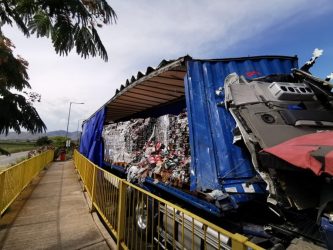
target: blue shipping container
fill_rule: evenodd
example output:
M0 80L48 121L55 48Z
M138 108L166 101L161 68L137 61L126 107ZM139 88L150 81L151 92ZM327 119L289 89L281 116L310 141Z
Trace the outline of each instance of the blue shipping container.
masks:
M262 57L254 57L218 60L190 60L187 64L187 73L185 79L186 100L187 104L190 133L191 153L192 160L191 165L191 190L198 190L203 191L219 189L227 190L235 190L235 193L244 193L245 183L257 175L252 166L249 155L241 148L233 144L233 130L236 124L232 116L223 106L218 105L224 101L224 95L216 95L216 90L224 86L224 80L226 76L234 72L249 79L263 76L271 74L289 74L292 68L298 68L298 62L297 57L282 57L264 56ZM263 186L254 184L252 192L260 193L264 191ZM238 195L234 197L236 202L248 200L246 195Z

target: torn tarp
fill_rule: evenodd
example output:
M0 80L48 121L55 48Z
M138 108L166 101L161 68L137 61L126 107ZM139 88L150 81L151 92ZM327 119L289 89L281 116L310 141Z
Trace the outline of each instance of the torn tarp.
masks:
M80 145L80 152L97 165L101 166L103 162L103 142L101 137L102 135L103 128L105 116L105 108L103 108L88 120L84 123L83 128Z

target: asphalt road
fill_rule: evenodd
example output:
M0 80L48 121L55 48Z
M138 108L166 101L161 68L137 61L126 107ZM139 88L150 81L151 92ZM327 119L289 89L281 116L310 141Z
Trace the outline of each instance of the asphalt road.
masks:
M13 153L9 156L4 155L0 155L0 171L4 169L6 167L12 163L14 163L18 160L24 157L26 157L29 151L22 151L24 152Z

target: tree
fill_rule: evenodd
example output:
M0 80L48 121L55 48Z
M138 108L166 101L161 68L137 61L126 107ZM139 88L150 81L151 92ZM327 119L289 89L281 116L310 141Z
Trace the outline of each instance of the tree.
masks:
M16 24L25 36L35 35L38 37L43 37L50 38L57 54L62 55L67 55L75 48L78 54L85 58L89 56L100 56L103 60L108 61L108 56L106 50L98 34L97 29L107 24L111 24L116 21L117 16L114 11L105 0L8 0L6 1L0 1L0 133L8 134L9 130L12 129L19 134L22 127L32 133L42 132L46 131L46 127L32 104L36 101L40 101L40 95L33 92L27 92L31 87L28 81L29 79L27 72L28 62L21 57L13 55L13 50L14 46L10 39L5 36L2 31L2 26Z
M52 140L47 137L49 136L45 136L38 138L36 142L36 145L39 146L50 145L52 142Z
M1 23L11 25L15 22L20 30L28 37L32 34L36 34L37 37L50 37L56 52L61 55L66 55L75 47L78 54L85 58L90 55L94 56L98 55L107 61L108 59L107 53L102 43L97 31L98 27L115 22L117 17L114 11L108 4L106 0L10 0L6 1L0 1L0 19Z
M64 147L65 147L66 141L66 137L64 136L52 136L54 137L50 137L50 139L52 142L53 146L57 148Z

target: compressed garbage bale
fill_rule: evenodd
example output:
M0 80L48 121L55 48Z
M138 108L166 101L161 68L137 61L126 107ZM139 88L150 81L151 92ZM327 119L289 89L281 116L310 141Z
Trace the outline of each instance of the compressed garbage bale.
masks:
M105 126L104 127L103 131L102 136L104 140L104 159L111 163L116 162L128 162L132 159L129 153L126 149L126 145L125 142L128 131L128 127L130 123L130 121L125 121L127 122L121 122L112 124Z
M137 155L137 151L141 151L145 144L145 143L151 136L153 128L153 119L149 118L144 119L133 119L129 121L116 123L104 126L102 135L104 142L105 147L104 152L104 160L111 163L122 162L132 162L136 155Z
M164 115L162 116L161 116L156 119L155 130L155 141L163 144L166 145L168 144L168 132L170 125L170 115Z
M141 166L144 167L149 164L148 175L159 181L179 187L184 188L184 186L189 186L189 176L190 158L187 140L188 136L188 125L186 111L177 116L171 115L167 115L157 118L153 140L148 142L144 150L144 157L148 161L141 161Z
M128 172L131 180L139 180L148 176L168 184L181 188L189 188L190 175L189 174L191 157L190 159L189 136L187 113L183 112L178 115L164 115L157 118L133 119L129 121L112 124L104 127L103 133L103 137L105 144L105 159L113 163L126 161L128 164ZM135 172L129 170L135 168Z

